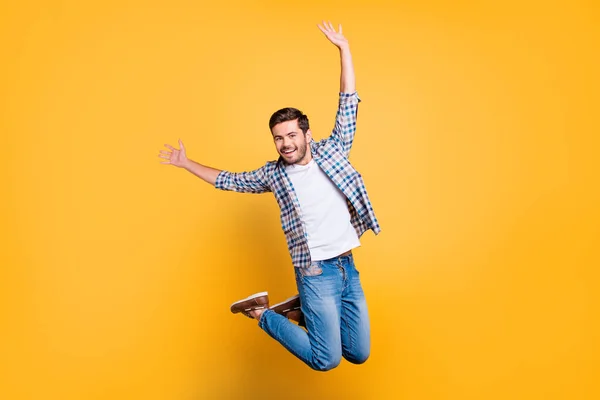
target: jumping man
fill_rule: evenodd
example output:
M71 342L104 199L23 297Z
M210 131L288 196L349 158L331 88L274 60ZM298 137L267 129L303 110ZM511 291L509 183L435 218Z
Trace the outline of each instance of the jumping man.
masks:
M161 162L183 168L219 189L247 193L273 192L280 208L280 219L295 270L298 295L270 308L268 292L261 292L231 304L231 311L256 319L260 328L313 369L325 372L339 365L342 357L353 363L359 364L366 361L370 353L370 324L365 297L351 250L360 246L359 238L369 229L378 234L380 229L362 178L348 160L356 130L357 107L360 101L355 86L355 76L349 43L342 33L342 26L336 31L330 22L317 26L339 50L341 61L339 104L334 129L329 137L318 142L313 140L307 116L295 108L280 109L271 116L269 126L279 157L256 170L237 173L215 169L188 159L183 143L179 140L179 150L165 144L169 151L161 150L160 157L169 160ZM297 326L290 319L301 322Z

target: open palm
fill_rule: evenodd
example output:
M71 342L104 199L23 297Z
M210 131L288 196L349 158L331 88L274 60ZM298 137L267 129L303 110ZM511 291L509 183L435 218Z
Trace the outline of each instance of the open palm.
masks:
M322 25L318 24L319 29L323 32L330 41L339 48L345 47L349 44L347 39L343 36L342 31L342 26L343 25L339 24L339 30L337 33L331 22L327 22L323 21Z
M181 140L179 140L180 149L176 149L169 145L165 143L165 147L172 151L161 150L159 156L164 159L169 160L161 162L161 164L169 164L173 165L177 167L184 167L188 160L186 155L185 148Z

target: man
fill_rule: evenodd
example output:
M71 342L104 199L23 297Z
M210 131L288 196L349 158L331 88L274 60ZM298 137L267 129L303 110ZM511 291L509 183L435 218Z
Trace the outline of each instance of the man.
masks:
M250 193L273 192L281 209L280 218L294 266L299 295L269 308L268 292L261 292L232 304L231 312L244 314L259 321L259 326L291 352L315 370L326 371L336 367L343 357L353 363L363 363L370 355L370 324L365 298L351 250L360 246L359 237L369 229L378 234L380 229L360 174L354 169L348 160L356 129L357 106L360 100L356 92L354 70L349 46L340 26L337 33L331 23L324 23L318 27L340 51L341 63L340 96L335 126L330 137L319 142L313 141L308 119L301 111L293 108L285 108L273 113L269 125L279 158L254 171L234 173L204 166L187 158L183 144L179 139L180 150L165 144L170 151L162 150L160 157L169 160L161 162L184 168L219 189ZM292 323L288 318L301 321L299 325Z

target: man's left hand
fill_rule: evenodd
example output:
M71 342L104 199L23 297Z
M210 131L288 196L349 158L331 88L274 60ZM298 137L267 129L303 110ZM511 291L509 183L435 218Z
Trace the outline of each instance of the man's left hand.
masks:
M331 22L327 22L323 21L323 25L319 24L318 25L319 28L334 45L341 49L349 47L349 43L347 39L343 36L342 31L342 27L339 23L339 30L337 33Z

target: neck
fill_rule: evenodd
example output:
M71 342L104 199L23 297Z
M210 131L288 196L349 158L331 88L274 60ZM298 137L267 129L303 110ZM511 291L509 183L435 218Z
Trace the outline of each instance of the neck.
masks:
M293 164L298 165L307 165L312 159L312 155L310 151L310 149L308 149L304 158Z

